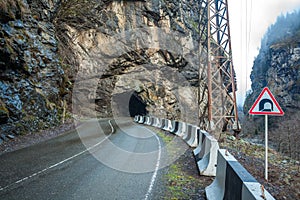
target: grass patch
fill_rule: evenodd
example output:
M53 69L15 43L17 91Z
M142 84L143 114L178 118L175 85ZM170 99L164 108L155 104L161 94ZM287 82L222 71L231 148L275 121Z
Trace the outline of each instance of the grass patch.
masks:
M192 148L189 148L184 154L179 157L179 159L172 163L168 168L167 173L163 176L162 180L165 186L165 190L163 194L159 199L172 200L195 199L205 199L205 193L204 195L205 187L211 183L213 179L209 177L200 176L198 171L194 157L192 152ZM171 134L160 131L155 130L157 134L163 141L165 145L166 145L173 140L175 136ZM178 154L178 146L174 145L168 145L167 150L169 155L174 155Z
M169 167L168 175L167 173L164 178L165 178L168 184L166 188L164 199L189 199L193 196L196 196L197 191L195 191L195 186L197 182L198 183L200 179L187 174L183 168L182 167L180 163L175 163Z

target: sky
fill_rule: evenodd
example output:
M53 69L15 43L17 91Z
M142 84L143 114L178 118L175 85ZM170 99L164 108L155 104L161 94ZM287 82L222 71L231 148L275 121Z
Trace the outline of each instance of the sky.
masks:
M232 46L233 62L236 73L238 87L237 96L237 104L242 106L247 91L251 89L251 84L250 75L252 68L254 59L257 55L260 47L260 43L261 39L271 24L275 23L277 16L300 9L300 0L228 0L231 40Z

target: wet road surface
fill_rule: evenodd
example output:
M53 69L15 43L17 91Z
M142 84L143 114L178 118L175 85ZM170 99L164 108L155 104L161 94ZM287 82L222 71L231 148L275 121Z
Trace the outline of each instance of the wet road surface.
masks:
M131 119L107 120L98 120L94 119L85 121L75 130L71 131L52 139L27 148L4 154L0 156L0 199L10 200L11 199L65 199L111 199L150 199L154 185L160 175L159 166L162 155L160 139L150 130L131 122Z

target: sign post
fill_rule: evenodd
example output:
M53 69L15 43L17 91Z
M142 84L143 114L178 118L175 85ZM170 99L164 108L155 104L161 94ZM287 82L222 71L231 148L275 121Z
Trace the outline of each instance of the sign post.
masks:
M268 181L268 115L283 116L284 114L283 110L281 108L278 103L269 89L270 88L265 87L258 97L253 105L249 111L249 114L254 115L265 115L265 180Z
M268 180L268 115L265 115L265 180L269 181Z

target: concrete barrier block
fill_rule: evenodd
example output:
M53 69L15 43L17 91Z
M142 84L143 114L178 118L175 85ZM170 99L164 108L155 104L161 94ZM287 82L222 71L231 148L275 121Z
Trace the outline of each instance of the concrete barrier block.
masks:
M172 130L171 128L170 132L175 134L178 130L179 126L179 122L174 120L172 120Z
M185 133L182 137L182 138L186 143L190 138L191 137L192 125L190 124L186 124L186 129Z
M155 122L153 126L159 128L161 126L160 122L160 118L155 118Z
M236 161L227 161L226 172L225 177L226 175L225 182L225 190L224 199L231 199L233 200L238 199L242 199L242 193L243 183L246 182L256 182L255 178L238 162Z
M172 123L171 120L167 119L165 119L165 124L163 128L162 129L166 131L170 131L172 127Z
M262 193L261 186L251 174L229 153L223 149L218 151L217 166L217 170L216 177L212 184L206 187L206 195L208 200L219 200L223 199L234 200L241 200L264 199L261 197ZM275 199L264 189L264 194L267 199Z
M209 153L209 149L208 145L210 145L209 140L207 140L207 136L208 137L211 135L205 131L201 131L203 130L199 131L201 132L200 139L201 137L201 142L199 142L198 147L195 149L194 154L197 162L203 158L203 157Z
M147 117L146 115L144 124L149 125L151 124L151 119L148 115Z
M182 122L178 122L178 127L177 131L174 132L175 135L179 135L180 131L181 133L182 127Z
M216 176L217 164L217 159L219 147L218 143L216 139L209 135L208 137L207 135L204 141L203 151L199 153L199 156L200 158L203 153L203 156L197 163L199 171L201 175L210 176Z
M153 121L152 125L153 127L157 127L158 123L159 123L159 119L157 117L153 117Z
M196 161L198 158L198 161L203 157L199 158L199 155L201 154L199 154L202 148L202 146L204 143L205 138L205 134L206 132L202 130L198 129L197 128L198 143L198 147L197 145L196 149L193 150L194 156L196 157Z
M151 123L148 125L153 126L154 126L155 122L156 117L155 119L155 117L150 117L150 119Z
M167 122L168 125L166 131L170 131L169 132L171 131L173 126L172 125L172 120L168 120L168 124Z
M164 121L164 126L160 129L165 130L166 130L168 125L168 119L163 119Z
M138 123L144 123L145 119L145 116L139 116L139 120Z
M179 131L175 133L177 136L182 137L186 134L187 130L187 124L184 122L178 122L181 124L179 125L180 127Z
M225 185L226 173L227 161L236 161L236 159L230 154L227 155L229 156L225 156L225 151L224 149L220 149L218 152L217 161L217 166L216 177L212 183L212 184L208 186L205 188L207 200L223 200L225 192Z
M191 136L190 138L187 142L187 144L191 147L197 147L198 145L199 137L198 135L200 128L196 126L192 126L191 129Z
M158 128L163 129L164 128L166 123L166 119L162 118L160 118L160 125L162 125Z
M168 127L169 120L168 119L164 119L165 123L164 122L164 127L162 127L162 130L167 131Z
M147 116L145 116L144 120L144 124L148 125L147 124L147 121L149 117Z
M257 182L245 182L243 183L242 196L242 200L252 200L263 199L262 197L262 193L261 184ZM265 191L263 192L266 200L275 200L275 199L267 190L263 190Z

